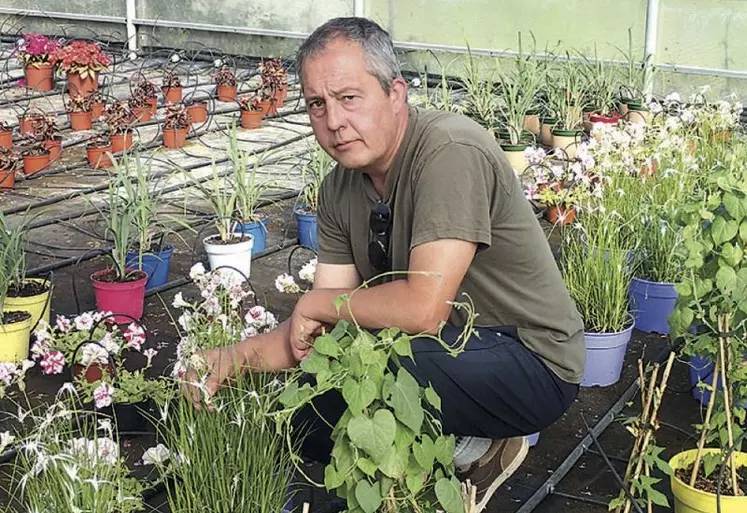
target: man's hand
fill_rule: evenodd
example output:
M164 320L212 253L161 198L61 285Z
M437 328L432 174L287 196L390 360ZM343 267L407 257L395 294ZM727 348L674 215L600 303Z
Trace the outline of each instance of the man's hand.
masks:
M236 346L234 345L228 347L206 350L198 353L209 370L207 378L203 386L198 383L200 378L194 368L189 367L182 379L181 389L183 394L193 405L199 411L203 404L203 395L206 394L208 398L212 398L226 383L236 377L237 372L241 372L244 363ZM213 411L214 407L210 404L205 404L208 410Z
M290 330L290 344L293 357L298 361L305 359L309 354L313 346L314 337L319 335L324 324L309 317L304 313L303 298L297 304L291 317Z

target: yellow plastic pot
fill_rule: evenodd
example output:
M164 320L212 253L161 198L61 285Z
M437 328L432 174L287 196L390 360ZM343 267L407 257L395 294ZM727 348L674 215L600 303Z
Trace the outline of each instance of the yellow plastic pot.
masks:
M671 476L671 485L675 501L674 509L675 513L717 513L716 495L693 488L676 477ZM744 513L747 509L747 497L743 496L736 497L722 494L720 500L722 513ZM679 453L670 460L669 464L675 470L686 468L693 463L698 450L693 449ZM747 465L747 453L736 453L735 458L738 468ZM723 490L731 490L728 484L730 481L729 476L725 476ZM717 449L705 449L704 453L715 453Z
M49 290L42 294L28 297L7 297L5 301L3 309L6 311L28 311L32 316L32 329L40 318L49 324L50 320L50 302L48 298L52 292L52 287L51 283L47 282L49 286ZM26 281L44 283L45 279L30 278Z
M508 160L515 172L519 175L524 173L528 165L524 152L527 147L526 145L502 145L502 148Z
M33 325L32 323L33 317L30 317L24 321L8 324L0 324L0 362L12 362L17 363L27 358L29 352L30 332Z

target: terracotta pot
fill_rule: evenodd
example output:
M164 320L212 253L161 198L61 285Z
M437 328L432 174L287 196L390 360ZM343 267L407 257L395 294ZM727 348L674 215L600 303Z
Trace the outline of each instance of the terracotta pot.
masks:
M58 160L60 157L62 149L62 139L46 141L43 144L45 149L49 150L49 158L50 162Z
M0 190L7 189L12 189L15 184L15 171L11 170L0 170Z
M138 122L144 122L152 120L153 113L150 106L145 107L137 107L132 109L133 113L135 117Z
M32 134L33 129L31 120L27 117L23 116L18 116L19 124L19 134L21 135Z
M125 132L127 133L113 134L110 137L112 145L112 153L119 153L123 151L132 147L133 143L132 136L132 132Z
M38 66L26 66L25 73L26 87L39 92L49 91L53 89L54 85L54 72L52 64L43 64Z
M222 102L231 102L236 101L237 93L237 87L235 86L217 85L216 92L218 100Z
M68 72L67 76L68 86L68 93L72 96L78 95L87 96L98 90L98 71L92 75L94 76L88 75L83 79L79 73Z
M162 92L167 102L172 103L176 103L181 101L182 97L183 91L182 87L162 87Z
M152 98L148 98L147 101L149 105L151 116L156 114L157 110L157 99L158 98L154 97Z
M264 100L259 102L259 104L263 111L265 116L272 114L277 114L277 107L276 103L272 100Z
M13 142L13 133L11 129L7 131L0 131L0 148L12 148Z
M70 114L71 130L76 131L90 130L92 127L92 112L71 112Z
M164 146L168 148L180 148L186 144L186 137L188 128L182 128L180 129L165 129L163 137Z
M81 364L76 363L73 367L74 378L78 378L82 375L85 380L90 383L94 383L102 379L105 372L109 377L113 377L114 373L114 369L110 363L105 364L95 363L89 365L85 367Z
M264 111L262 110L257 111L241 110L240 121L241 128L246 129L257 129L261 127L261 122L264 115Z
M50 153L48 152L41 155L31 155L23 156L24 175L28 177L37 173L47 167L50 161Z
M207 118L207 102L200 102L189 106L187 110L193 124L206 122Z
M639 177L653 177L658 169L658 163L656 159L652 158L643 164L639 173Z
M112 144L108 146L100 147L94 147L88 146L86 150L89 166L95 169L110 167L113 165L111 158L107 153L113 153L113 149Z
M105 103L101 102L99 103L95 103L91 104L91 116L93 119L97 119L102 116L105 108Z
M551 206L546 212L546 219L553 224L567 225L575 221L576 216L576 212L574 207Z
M541 128L541 124L540 119L538 114L533 114L527 113L524 117L523 129L531 133L536 136L540 135Z

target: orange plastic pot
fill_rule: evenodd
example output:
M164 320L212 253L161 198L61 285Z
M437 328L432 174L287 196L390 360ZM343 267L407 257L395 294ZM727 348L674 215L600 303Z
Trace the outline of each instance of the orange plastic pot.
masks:
M55 161L59 159L61 154L62 148L62 139L55 140L45 141L44 140L43 147L49 151L49 161Z
M547 221L553 224L567 225L572 223L576 217L576 212L574 207L553 206L548 208L546 215Z
M111 167L113 164L108 154L113 152L113 148L111 144L110 146L98 147L92 147L90 146L86 148L87 157L90 167L96 169L108 167Z
M71 130L76 131L90 130L92 127L92 112L71 112L70 114Z
M178 129L165 129L163 137L164 146L168 148L180 148L186 144L186 137L188 129L186 128L182 128Z
M24 170L24 175L28 177L37 173L49 165L50 159L50 153L48 152L41 155L27 155L22 157Z
M241 128L246 129L257 129L261 127L261 122L264 115L264 110L259 110L257 111L241 110L240 121Z
M15 183L15 171L11 170L0 170L0 190L5 190L14 188Z
M53 68L52 64L43 64L38 66L26 66L25 73L26 87L34 90L40 92L48 91L52 90L54 85Z
M187 110L193 124L198 123L204 123L207 119L207 103L203 102L199 102L189 106Z
M271 114L277 114L277 104L273 98L269 100L263 100L259 102L259 104L265 116Z
M151 115L155 115L157 110L157 99L158 98L154 97L152 98L148 98L147 101L148 105L149 103L149 107L151 114Z
M127 133L113 134L110 137L112 145L112 153L119 153L123 151L132 147L133 143L132 136L132 132L125 132Z
M182 87L169 87L165 86L161 88L164 96L167 102L172 103L176 103L181 101L182 97L183 91Z
M88 73L84 79L78 72L68 72L67 76L68 86L68 93L72 96L78 95L87 96L98 90L98 73L89 74Z
M30 118L23 116L18 116L19 124L19 134L21 135L32 134L33 131L32 122Z
M13 134L11 129L7 131L0 131L0 148L12 148L13 142Z
M231 102L236 101L237 93L237 87L235 86L217 85L217 97L219 101L224 102Z
M148 121L152 119L153 113L150 106L144 107L137 107L132 109L133 112L137 121L142 122Z
M105 104L102 102L100 103L95 103L91 104L91 115L93 119L97 119L102 116L105 108Z

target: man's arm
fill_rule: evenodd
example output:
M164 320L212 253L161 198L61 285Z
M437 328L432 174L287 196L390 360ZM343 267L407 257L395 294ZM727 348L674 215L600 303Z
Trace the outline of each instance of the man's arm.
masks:
M476 252L477 247L475 243L457 239L441 239L416 246L411 252L407 279L394 281L369 288L363 288L352 293L350 300L337 312L333 301L342 294L351 294L352 288L317 288L303 296L295 308L294 317L332 325L341 319L356 320L363 328L376 329L396 326L408 333L436 332L442 321L447 320L451 310L449 302L453 301Z

